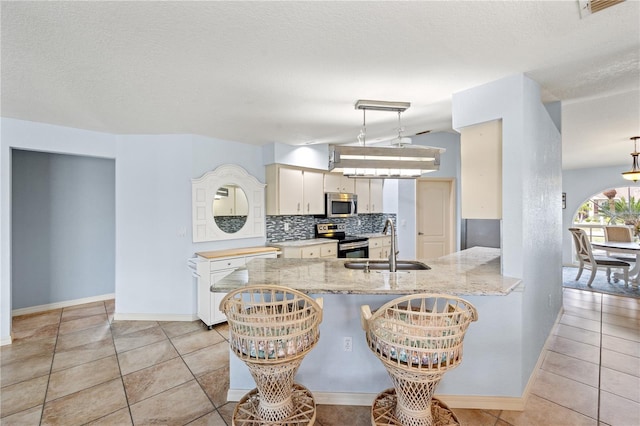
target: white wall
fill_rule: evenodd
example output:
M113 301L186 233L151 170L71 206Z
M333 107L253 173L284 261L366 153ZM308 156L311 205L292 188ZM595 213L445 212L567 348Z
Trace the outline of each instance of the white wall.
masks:
M256 146L189 135L135 136L127 135L119 136L4 118L2 122L1 168L1 219L0 344L10 342L11 300L11 269L10 224L11 148L116 159L116 245L115 262L116 316L122 318L142 318L146 315L172 315L177 319L192 319L196 311L195 285L185 262L194 252L265 244L265 238L256 238L194 244L191 240L191 180L224 163L237 163L264 183L263 154L261 148Z
M561 172L561 139L558 129L540 99L540 89L537 83L523 75L517 75L458 93L453 95L453 125L456 129L496 119L503 119L503 157L502 268L505 275L523 279L524 292L521 309L522 315L521 345L514 349L514 362L521 363L522 387L526 384L561 306L562 273L561 254L562 241L561 198L562 177Z
M10 343L11 315L11 249L10 245L11 237L11 149L16 148L37 151L108 158L115 158L115 136L101 133L5 118L1 118L0 165L0 227L1 231L0 248L0 344Z

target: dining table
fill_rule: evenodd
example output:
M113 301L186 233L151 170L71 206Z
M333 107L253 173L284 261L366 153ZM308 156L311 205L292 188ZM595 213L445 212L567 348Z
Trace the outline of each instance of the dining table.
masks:
M640 257L640 243L636 242L629 242L609 241L607 242L592 242L591 244L593 248L603 250L609 253L631 254L635 256L635 261L633 266L629 271L629 280L632 285L638 287L639 282L640 268L639 255ZM621 274L614 273L614 278L621 279Z

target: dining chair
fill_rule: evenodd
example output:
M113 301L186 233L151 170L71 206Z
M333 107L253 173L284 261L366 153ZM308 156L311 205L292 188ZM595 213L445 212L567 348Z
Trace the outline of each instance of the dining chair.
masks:
M579 263L579 269L575 281L579 280L584 269L591 269L591 275L587 284L590 287L595 277L598 267L602 267L606 268L607 281L611 283L611 268L618 268L623 270L623 280L626 286L629 280L629 270L632 265L628 262L606 256L594 256L591 244L585 231L579 228L569 228L573 238L577 256Z
M633 233L631 228L627 226L605 226L604 229L605 242L633 242L634 238ZM636 262L635 256L626 256L620 253L615 253L607 252L607 256L617 259L629 262Z

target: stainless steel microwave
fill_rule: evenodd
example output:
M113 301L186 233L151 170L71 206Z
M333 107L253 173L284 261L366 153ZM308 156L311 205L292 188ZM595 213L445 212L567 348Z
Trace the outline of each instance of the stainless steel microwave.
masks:
M340 218L357 216L357 195L349 193L325 193L326 203L326 217L331 218Z

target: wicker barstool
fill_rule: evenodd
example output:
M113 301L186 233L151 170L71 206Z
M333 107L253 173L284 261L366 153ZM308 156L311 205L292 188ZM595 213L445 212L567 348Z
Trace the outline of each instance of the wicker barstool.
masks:
M459 425L458 420L448 407L432 396L436 387L445 372L458 366L462 359L462 344L466 330L471 322L477 320L477 310L465 300L453 296L437 294L418 294L397 298L384 305L372 314L368 304L361 307L362 326L370 349L382 361L392 380L394 388L385 390L376 397L372 407L372 425L428 426Z
M257 387L245 395L237 404L233 416L233 425L243 426L254 425L313 425L316 417L316 406L311 392L303 386L294 383L294 377L304 357L315 345L319 338L319 325L322 319L322 298L315 300L300 292L289 288L278 286L247 286L227 294L220 303L220 310L226 314L229 326L231 349L248 367L256 383Z

